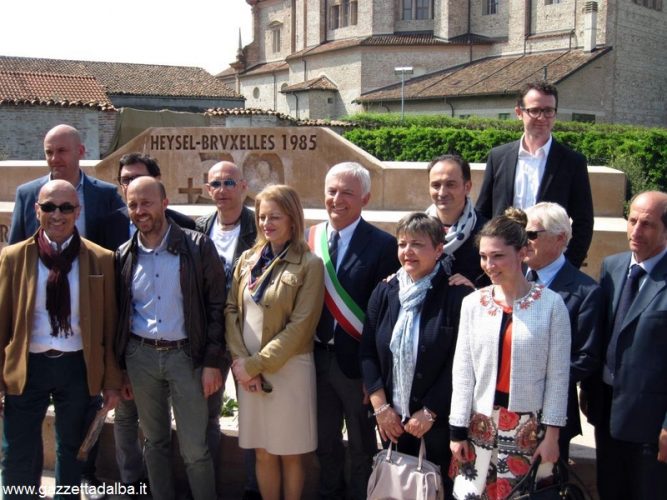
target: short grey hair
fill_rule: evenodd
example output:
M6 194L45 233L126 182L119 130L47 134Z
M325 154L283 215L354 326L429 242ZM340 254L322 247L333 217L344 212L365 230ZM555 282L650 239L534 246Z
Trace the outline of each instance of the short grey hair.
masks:
M565 209L559 204L552 202L541 202L531 207L526 209L526 213L529 219L537 219L546 231L552 234L565 234L566 238L566 244L569 244L572 236L572 230L570 218Z
M325 178L325 183L329 181L329 179L343 175L351 175L357 178L360 182L362 189L362 197L370 193L371 187L371 178L368 170L359 163L349 161L339 163L331 167L328 171Z

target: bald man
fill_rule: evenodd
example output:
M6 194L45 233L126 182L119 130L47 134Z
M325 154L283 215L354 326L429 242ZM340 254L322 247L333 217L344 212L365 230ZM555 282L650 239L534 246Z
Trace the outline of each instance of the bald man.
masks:
M56 484L60 486L79 486L81 477L81 463L75 458L85 432L84 419L91 396L103 392L105 409L112 409L118 400L122 379L112 348L116 325L116 304L113 253L79 236L75 223L81 209L75 188L66 180L51 180L42 185L33 208L39 225L33 237L3 249L0 255L0 350L3 354L0 358L0 394L4 399L4 411L2 473L3 485L39 486L41 470L35 475L34 458L42 447L41 426L50 402L54 402L56 417Z
M222 161L215 164L209 169L206 186L209 195L216 207L215 212L196 220L196 229L205 234L213 241L225 269L227 289L231 286L233 269L241 254L254 245L257 234L253 211L243 205L247 195L248 187L239 167L230 161ZM231 363L229 354L225 353L220 367L223 379L223 384L220 390L208 398L209 418L207 429L207 439L210 451L213 458L216 472L219 472L219 447L221 435L219 422L225 382ZM255 477L254 463L254 450L244 450L247 480L245 498L260 498Z
M129 215L137 230L131 240L122 245L116 253L116 265L119 276L119 327L114 349L119 363L127 375L123 396L135 399L143 432L146 438L145 459L153 497L162 500L172 500L175 493L170 455L171 443L170 400L177 424L180 449L194 500L212 500L216 498L214 471L206 440L208 413L206 399L220 389L222 381L219 365L225 348L223 311L225 299L225 281L224 270L213 243L201 233L181 228L165 216L168 201L163 185L155 178L143 176L130 182L126 194Z
M79 165L85 154L85 149L78 131L72 126L61 124L49 130L44 139L44 151L50 174L19 186L16 192L15 203L8 240L10 244L17 243L33 235L38 227L34 206L40 189L50 180L65 180L75 187L80 209L76 222L79 235L98 243L97 229L99 220L116 209L123 207L123 203L114 185L84 174Z
M605 306L603 360L601 377L586 380L588 397L588 418L595 426L598 487L601 500L618 499L667 499L667 193L652 191L638 194L631 202L627 223L627 234L630 251L610 256L603 260L600 281Z

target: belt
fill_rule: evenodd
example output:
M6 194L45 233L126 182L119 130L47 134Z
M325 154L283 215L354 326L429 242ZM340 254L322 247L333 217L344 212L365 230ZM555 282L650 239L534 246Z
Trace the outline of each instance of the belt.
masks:
M314 344L315 348L329 352L335 352L335 345L333 344L326 343L326 344L315 340Z
M82 352L81 350L73 351L63 351L52 349L39 353L35 353L43 356L50 359L54 359L59 358L65 356L71 356L81 354Z
M145 345L153 348L160 351L163 351L179 349L189 344L189 339L176 340L174 341L159 339L151 339L140 336L130 332L130 337L138 341L141 345Z

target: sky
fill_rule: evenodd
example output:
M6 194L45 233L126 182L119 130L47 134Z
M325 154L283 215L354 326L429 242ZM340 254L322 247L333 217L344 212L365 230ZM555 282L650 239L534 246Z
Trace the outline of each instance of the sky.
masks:
M13 56L190 66L201 67L213 74L225 69L236 57L240 28L243 46L251 42L252 23L250 6L243 0L189 0L185 1L139 0L3 0L0 12L3 20L0 32L0 56Z

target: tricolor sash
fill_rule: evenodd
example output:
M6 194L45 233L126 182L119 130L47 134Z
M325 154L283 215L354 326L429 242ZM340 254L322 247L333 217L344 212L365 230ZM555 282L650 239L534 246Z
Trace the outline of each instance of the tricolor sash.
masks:
M321 223L310 228L308 242L311 251L323 260L325 268L324 278L325 282L325 304L329 311L345 332L356 340L360 341L365 318L365 314L362 310L341 284L337 276L335 266L330 257L329 253L326 223Z

